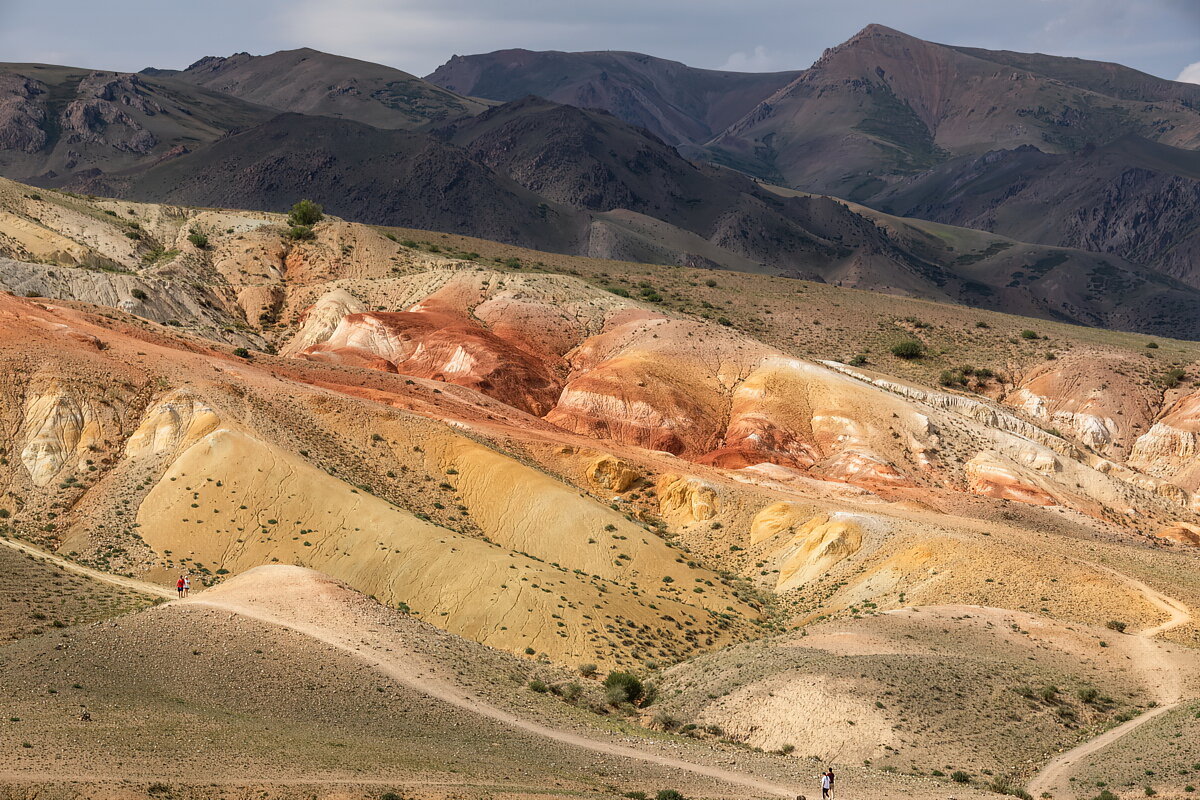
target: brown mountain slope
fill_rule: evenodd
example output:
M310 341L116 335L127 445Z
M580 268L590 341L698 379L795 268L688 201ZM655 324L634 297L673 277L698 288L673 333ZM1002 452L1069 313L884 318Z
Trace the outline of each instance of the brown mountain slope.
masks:
M682 238L649 222L657 219L752 262L728 264L737 269L754 269L755 262L780 275L816 278L841 285L949 300L1092 324L1125 327L1131 325L1130 311L1153 309L1160 316L1152 330L1179 334L1192 329L1190 289L1118 259L1065 250L1031 247L1012 240L982 237L960 229L936 228L914 221L884 220L873 211L821 197L767 189L732 172L691 164L658 140L611 117L527 97L438 131L474 158L551 200L601 214L592 223L588 252L597 256L654 256L653 248L630 246L631 238L662 242ZM683 263L703 263L701 257L723 263L720 255L711 252ZM1132 295L1158 298L1146 303L1127 302ZM1124 288L1120 300L1111 289L1116 284Z
M41 64L1 64L0 73L0 168L6 177L37 182L42 185L62 185L73 176L143 167L194 150L233 131L268 120L273 111L244 101L170 78L138 75Z
M789 185L857 199L871 198L900 175L925 171L949 157L1031 145L1047 152L1070 152L1133 134L1176 147L1191 148L1200 143L1200 90L1109 65L1036 55L1023 55L957 48L926 42L882 26L872 25L826 53L811 67L709 143L718 159Z
M280 211L305 196L319 199L329 211L359 221L378 224L406 224L485 236L503 241L574 251L582 236L586 220L567 209L549 206L543 199L468 157L462 150L425 135L406 131L388 131L351 121L284 113L264 124L224 139L205 149L126 178L96 179L85 187L96 192L116 190L125 196L153 201Z
M454 56L425 79L455 92L506 102L533 95L574 107L605 110L630 124L644 128L672 145L703 143L753 108L756 104L795 78L795 72L745 73L699 69L645 54L613 51L575 53L513 49L478 55Z
M901 182L872 199L874 204L898 213L996 232L1022 240L1113 253L1161 271L1193 286L1200 283L1200 152L1175 148L1130 136L1103 146L1068 154L1047 154L1030 147L992 152L980 157L952 160L927 173Z
M279 111L329 116L353 120L387 129L411 129L432 121L440 122L477 113L487 107L487 103L458 95L400 70L378 64L302 48L257 57L243 52L227 57L208 56L179 72L145 71L150 74L168 74L174 79L226 94Z

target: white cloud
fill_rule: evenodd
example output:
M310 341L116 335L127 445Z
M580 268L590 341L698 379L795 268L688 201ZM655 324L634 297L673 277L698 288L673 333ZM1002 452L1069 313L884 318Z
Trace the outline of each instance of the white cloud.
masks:
M732 53L719 69L741 72L767 72L779 69L763 45L759 45L754 48L753 52L749 53L742 51Z
M1200 84L1200 62L1195 62L1185 67L1180 73L1176 80L1180 82L1185 82L1189 83Z

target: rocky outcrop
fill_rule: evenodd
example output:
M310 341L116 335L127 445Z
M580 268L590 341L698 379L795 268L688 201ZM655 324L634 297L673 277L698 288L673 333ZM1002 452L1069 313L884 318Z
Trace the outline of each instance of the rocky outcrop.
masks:
M1158 531L1156 535L1161 538L1192 547L1200 547L1200 525L1183 522L1177 522Z
M664 517L678 524L711 520L717 515L720 509L720 502L715 487L699 479L675 474L666 474L661 477L657 485L660 511Z
M76 98L65 106L59 117L59 124L66 142L103 144L120 151L138 154L148 154L158 143L157 137L134 118L127 109L151 116L164 111L163 107L151 98L146 87L136 75L94 72L82 80L78 86Z
M798 529L792 539L776 553L779 572L775 591L783 592L799 587L827 573L833 566L857 552L862 547L863 531L852 516L839 513L818 515L809 520Z
M74 463L77 467L88 449L101 439L100 419L91 402L78 396L54 380L38 391L30 393L26 399L22 429L23 446L19 455L34 485L43 488L53 481L60 471Z
M1200 487L1200 462L1197 457L1200 452L1200 391L1180 398L1153 424L1149 430L1135 441L1128 462L1131 467L1161 478L1173 479L1183 487L1193 491Z
M48 136L44 128L47 113L39 98L47 92L43 84L20 75L0 73L0 150L14 150L30 153L38 152L47 144Z
M396 313L370 312L349 314L343 317L325 341L306 347L297 353L300 358L367 366L469 387L537 416L543 416L553 408L560 392L560 380L550 365L537 355L452 311L440 310L432 303L409 311Z
M975 455L965 466L971 492L987 497L1010 500L1041 506L1057 505L1058 501L1029 470L1024 469L994 451Z
M927 389L879 377L873 377L838 362L823 361L826 366L904 397L915 400L936 408L941 408L972 419L986 426L1024 437L1072 458L1079 458L1079 452L1069 442L1017 417L980 400L949 393Z
M800 524L802 520L811 517L811 510L797 503L789 502L778 502L764 508L752 519L749 534L749 544L753 546L788 531Z
M632 465L618 458L606 455L596 459L587 466L585 473L588 481L592 486L618 493L624 492L643 477L641 473Z
M147 411L141 423L126 441L126 456L133 458L148 457L178 452L217 429L221 422L220 418L210 406L184 391L172 391L157 399Z

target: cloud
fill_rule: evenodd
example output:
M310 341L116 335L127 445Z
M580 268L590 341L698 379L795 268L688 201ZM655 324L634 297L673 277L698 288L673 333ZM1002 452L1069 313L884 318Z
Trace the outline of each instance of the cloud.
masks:
M732 53L719 69L742 72L767 72L779 69L763 45L757 45L751 54L741 51Z
M1182 82L1200 84L1200 62L1195 62L1185 67L1180 73L1176 80Z

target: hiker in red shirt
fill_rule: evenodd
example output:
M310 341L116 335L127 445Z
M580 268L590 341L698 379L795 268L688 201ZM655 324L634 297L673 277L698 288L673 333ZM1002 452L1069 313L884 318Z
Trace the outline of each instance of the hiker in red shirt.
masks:
M185 582L185 578L181 575L177 581L177 592L180 599L184 596Z

